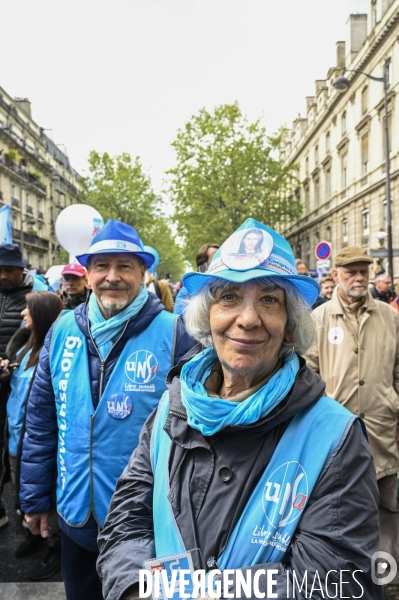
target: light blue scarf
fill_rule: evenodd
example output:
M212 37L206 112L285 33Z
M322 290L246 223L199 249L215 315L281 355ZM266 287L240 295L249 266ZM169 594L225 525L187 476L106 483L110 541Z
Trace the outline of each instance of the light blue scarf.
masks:
M107 320L104 317L98 305L96 296L92 293L89 300L88 307L88 316L90 323L90 331L100 353L102 359L104 360L121 334L127 320L136 316L147 301L148 297L147 287L143 284L137 297L129 305L116 315Z
M296 353L289 357L284 364L263 387L242 402L233 402L224 399L209 397L204 387L205 382L218 359L211 349L206 349L183 366L180 378L181 384L181 400L187 411L188 423L191 427L198 430L205 436L210 436L228 426L249 425L266 416L279 402L285 398L292 386L299 368L299 361Z

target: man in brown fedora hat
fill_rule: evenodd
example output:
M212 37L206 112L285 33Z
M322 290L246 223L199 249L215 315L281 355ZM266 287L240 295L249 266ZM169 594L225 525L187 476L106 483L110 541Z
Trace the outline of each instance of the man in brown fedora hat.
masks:
M332 397L363 419L366 425L375 465L380 495L380 549L391 554L399 566L399 508L396 497L397 475L399 468L399 454L397 444L398 429L399 357L399 314L388 305L374 300L368 289L369 267L374 261L363 249L353 246L344 249L335 257L335 267L332 272L336 286L331 300L317 308L313 313L318 325L318 340L306 357L308 363L326 382L326 394ZM385 588L385 599L390 600L399 599L399 571Z

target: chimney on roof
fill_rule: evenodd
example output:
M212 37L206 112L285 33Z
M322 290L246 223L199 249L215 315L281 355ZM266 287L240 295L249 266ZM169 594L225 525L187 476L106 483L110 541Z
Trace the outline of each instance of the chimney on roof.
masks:
M351 14L347 22L346 66L347 68L351 64L357 54L363 45L367 37L367 14Z
M15 101L19 107L20 108L26 112L30 118L32 118L31 107L31 103L28 98L14 98Z

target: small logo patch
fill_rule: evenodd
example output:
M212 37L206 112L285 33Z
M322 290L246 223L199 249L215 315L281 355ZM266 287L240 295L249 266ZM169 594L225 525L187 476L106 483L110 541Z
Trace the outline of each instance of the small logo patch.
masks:
M112 418L119 419L125 419L132 413L133 409L133 403L129 396L121 392L112 395L107 402L107 409L108 413Z

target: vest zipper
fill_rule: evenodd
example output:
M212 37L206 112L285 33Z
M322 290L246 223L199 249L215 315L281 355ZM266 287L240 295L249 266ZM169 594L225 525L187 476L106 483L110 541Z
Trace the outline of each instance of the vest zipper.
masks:
M100 402L102 396L103 390L103 386L105 363L108 358L114 347L120 340L124 334L129 323L130 319L126 323L126 324L120 336L112 347L107 355L103 361L95 343L90 330L90 326L88 323L88 329L90 338L95 348L101 363L100 368L100 374L99 391L98 402L97 407ZM94 487L93 474L92 461L93 439L94 422L95 418L95 413L91 415L90 440L89 465L90 477L90 509L92 514L95 515L94 506Z
M187 416L177 412L173 410L169 410L169 414L171 414L171 415L181 419L187 421Z

